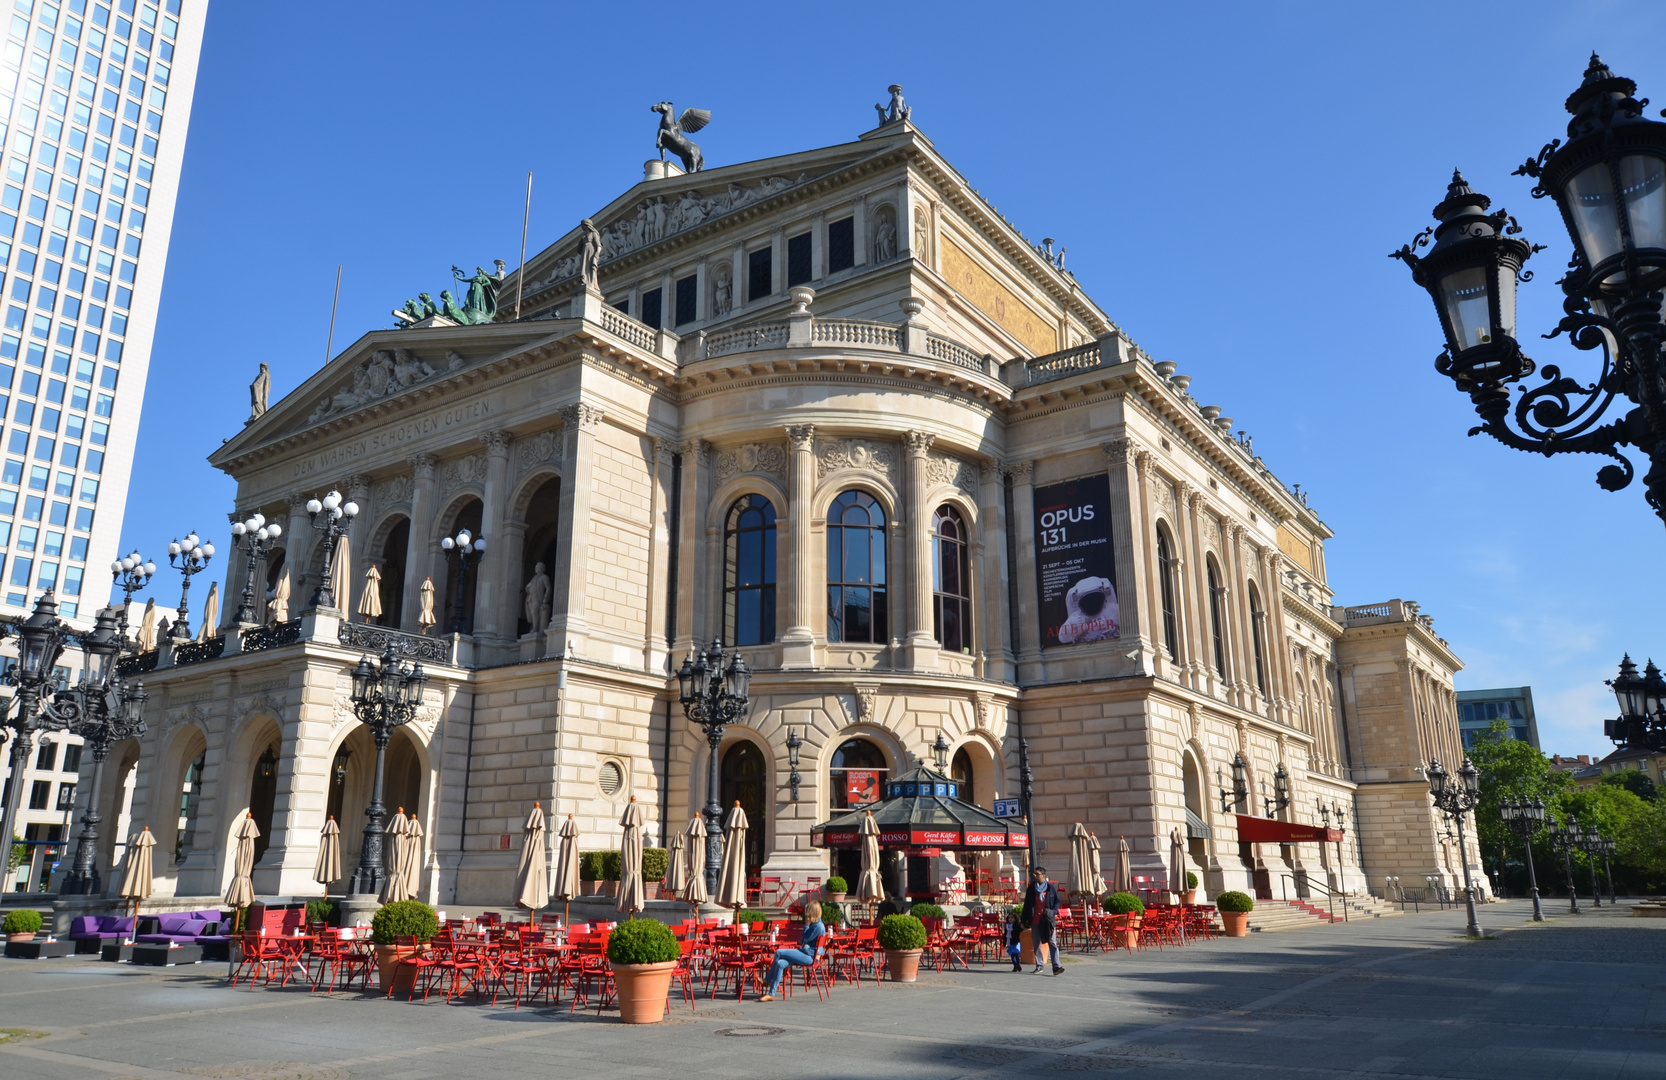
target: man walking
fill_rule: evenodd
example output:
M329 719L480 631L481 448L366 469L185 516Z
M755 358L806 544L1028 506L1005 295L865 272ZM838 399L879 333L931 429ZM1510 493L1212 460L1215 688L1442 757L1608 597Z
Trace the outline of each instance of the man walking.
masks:
M1030 925L1037 961L1031 974L1040 974L1043 970L1040 945L1046 944L1054 976L1063 974L1063 967L1056 940L1056 918L1061 903L1056 885L1048 880L1046 869L1037 866L1032 872L1031 885L1026 891L1020 920Z

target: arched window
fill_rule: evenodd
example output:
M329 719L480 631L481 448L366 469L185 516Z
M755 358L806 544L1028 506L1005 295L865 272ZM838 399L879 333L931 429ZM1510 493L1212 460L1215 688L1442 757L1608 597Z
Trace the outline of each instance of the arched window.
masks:
M945 505L937 510L933 520L932 558L934 634L943 649L953 652L969 652L972 644L970 583L968 571L967 530L961 515L953 507Z
M959 784L959 798L966 802L976 804L974 785L974 772L971 757L967 749L963 746L955 752L951 761L950 774Z
M725 638L734 645L760 645L775 640L776 512L770 501L761 495L751 494L742 497L733 504L727 518L725 537Z
M836 809L844 809L863 805L880 800L884 780L889 770L883 751L873 742L859 737L844 742L834 754L830 766L831 806Z
M1223 616L1224 590L1220 583L1220 577L1216 563L1211 556L1206 565L1214 664L1217 675L1224 679L1227 675L1225 655L1224 622Z
M1255 672L1259 691L1265 696L1267 692L1267 679L1264 648L1265 614L1261 607L1259 592L1252 582L1249 586L1249 597Z
M1163 637L1170 661L1178 659L1178 623L1176 597L1177 593L1177 567L1172 544L1166 529L1159 525L1157 532L1157 544L1163 625Z
M889 627L886 594L886 520L883 507L871 496L861 491L848 491L837 496L829 510L827 528L828 620L828 641L886 643Z

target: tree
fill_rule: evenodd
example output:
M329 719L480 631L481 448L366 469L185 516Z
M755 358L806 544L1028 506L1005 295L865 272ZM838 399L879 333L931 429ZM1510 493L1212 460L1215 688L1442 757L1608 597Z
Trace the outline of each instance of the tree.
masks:
M1630 791L1646 801L1654 802L1658 797L1659 790L1656 784L1643 772L1636 770L1623 770L1605 775L1600 782L1605 785L1618 786Z
M1512 736L1508 724L1502 719L1495 719L1488 730L1476 736L1469 756L1480 774L1480 797L1475 810L1477 834L1483 851L1515 850L1519 843L1502 822L1501 805L1505 799L1539 799L1552 808L1571 787L1571 777L1553 768L1549 759L1537 748Z

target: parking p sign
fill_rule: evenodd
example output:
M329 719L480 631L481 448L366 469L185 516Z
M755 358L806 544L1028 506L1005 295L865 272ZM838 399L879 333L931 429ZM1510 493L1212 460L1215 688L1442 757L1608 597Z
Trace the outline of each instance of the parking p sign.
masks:
M996 818L1014 818L1021 817L1023 813L1021 799L998 799L993 801L993 813Z

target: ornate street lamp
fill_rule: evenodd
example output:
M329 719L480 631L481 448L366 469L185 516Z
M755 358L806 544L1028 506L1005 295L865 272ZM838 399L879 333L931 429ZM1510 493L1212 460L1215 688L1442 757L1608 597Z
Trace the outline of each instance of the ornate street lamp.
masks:
M1290 805L1291 797L1290 779L1282 761L1277 766L1274 776L1274 794L1270 798L1266 793L1265 781L1263 779L1261 796L1264 806L1264 817L1271 818L1277 812Z
M92 780L79 833L73 868L63 879L60 895L96 895L103 891L97 864L98 826L102 819L99 809L105 763L110 749L116 742L144 735L143 707L148 697L141 681L128 687L115 671L115 662L123 646L112 608L99 611L94 631L79 638L87 662L83 677L73 697L79 716L70 722L69 730L82 738L91 751L94 764ZM60 712L68 712L70 702L59 700Z
M1639 749L1655 752L1666 750L1666 700L1666 682L1652 660L1648 661L1643 677L1638 675L1635 665L1626 653L1622 660L1618 678L1606 681L1614 691L1620 710L1620 717L1605 721L1605 734L1622 749Z
M932 746L933 758L939 772L946 773L948 766L948 757L951 747L942 731L940 729Z
M1452 783L1452 778L1437 760L1432 760L1427 772L1431 795L1436 808L1456 823L1459 859L1463 869L1468 924L1465 932L1474 938L1482 936L1478 925L1473 888L1467 854L1464 824L1466 816L1473 810L1479 799L1479 772L1467 758L1456 776L1457 783Z
M313 498L305 504L313 528L324 534L324 558L320 579L312 598L312 607L332 608L336 607L332 585L333 551L337 539L349 531L351 521L359 511L357 504L351 501L344 502L338 491L332 490L321 500Z
M706 654L691 652L678 671L679 701L688 719L703 728L709 746L708 792L703 814L706 820L707 836L705 872L709 894L716 895L723 857L722 809L719 801L720 779L719 751L726 726L744 717L750 707L749 692L750 672L739 652L727 659L720 639L714 639Z
M171 542L168 547L170 565L180 570L183 576L181 599L178 606L178 616L170 635L177 641L189 641L191 637L188 624L188 594L191 578L206 568L215 551L212 543L202 541L193 530L184 539Z
M1579 845L1580 828L1574 815L1569 813L1565 825L1559 826L1554 819L1550 819L1547 828L1552 845L1564 854L1565 873L1570 897L1569 914L1580 914L1572 867L1571 854Z
M385 809L383 802L385 755L394 729L412 721L421 705L427 677L421 663L397 658L391 644L374 665L365 653L352 672L350 696L355 716L371 730L376 752L371 800L365 811L367 818L359 863L351 877L348 892L352 894L380 894L386 875L383 848Z
M123 648L127 647L128 610L134 594L145 587L156 572L156 564L147 560L136 550L129 555L111 563L114 586L124 592L118 618L118 635Z
M1536 370L1515 341L1515 286L1532 278L1521 266L1540 246L1514 238L1521 230L1504 210L1489 215L1490 200L1472 191L1458 173L1433 214L1440 222L1391 255L1409 264L1415 282L1431 292L1447 342L1435 368L1469 396L1483 422L1469 433L1485 432L1508 446L1535 453L1593 453L1615 459L1597 471L1597 483L1613 492L1630 484L1635 468L1617 447L1634 445L1651 459L1644 494L1656 513L1666 520L1666 361L1663 357L1662 289L1666 286L1666 125L1645 117L1632 80L1616 76L1593 54L1580 88L1567 99L1569 141L1553 140L1515 172L1538 180L1532 196L1554 198L1575 247L1570 271L1559 281L1565 294L1564 317L1549 337L1566 332L1577 350L1602 350L1602 364L1594 378L1576 379L1547 364L1543 382L1510 403L1510 387ZM1597 427L1619 395L1636 407ZM1432 233L1435 243L1421 259L1413 251L1426 245Z
M1609 885L1610 893L1610 902L1611 906L1617 906L1617 899L1610 861L1616 852L1616 841L1611 837L1606 835L1601 838L1598 852L1604 861L1604 875Z
M802 781L802 777L799 771L800 753L803 741L797 734L795 729L789 727L786 745L788 752L789 775L788 782L791 793L791 802L799 802L799 791Z
M1231 764L1233 783L1231 793L1222 786L1222 773L1217 765L1217 778L1218 792L1221 802L1221 811L1223 815L1229 812L1229 806L1243 806L1249 795L1246 778L1247 766L1240 753L1236 753Z
M1596 828L1585 829L1581 828L1577 837L1578 846L1587 856L1593 891L1594 906L1600 908L1602 904L1596 868L1596 861L1601 852L1604 838Z
M232 524L233 545L244 550L246 557L246 571L241 603L235 617L238 624L256 623L254 604L254 575L256 566L270 554L274 541L282 536L283 528L278 522L268 523L262 514L257 512L244 521Z
M0 818L0 834L9 853L24 784L23 777L38 732L67 730L71 717L56 710L53 669L72 628L58 618L54 593L50 589L39 597L32 614L21 620L8 620L0 626L0 635L19 638L18 658L0 674L0 681L15 688L15 694L0 707L11 730L10 791Z
M1546 815L1544 803L1536 797L1531 800L1508 798L1500 803L1501 816L1507 828L1524 841L1533 905L1533 921L1544 921L1542 911L1540 894L1537 885L1531 845L1531 838L1544 826Z
M463 529L455 536L441 539L441 547L450 563L457 569L458 586L453 617L450 632L461 634L468 632L465 625L465 601L467 580L470 566L478 563L486 548L485 537L473 537L468 529Z

